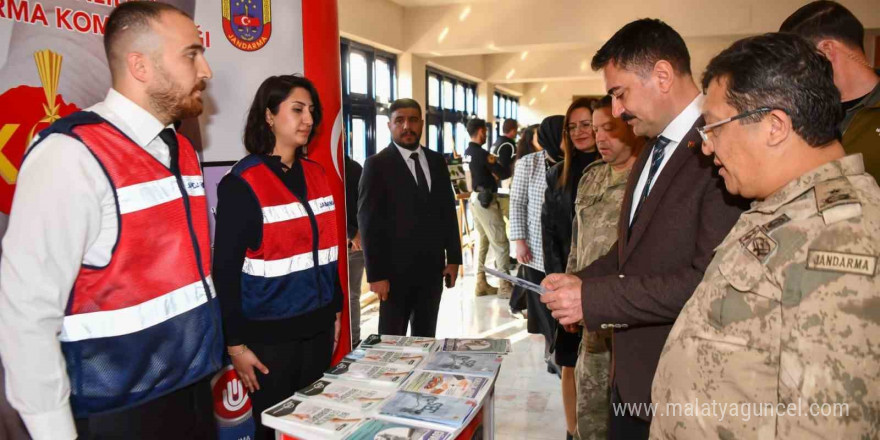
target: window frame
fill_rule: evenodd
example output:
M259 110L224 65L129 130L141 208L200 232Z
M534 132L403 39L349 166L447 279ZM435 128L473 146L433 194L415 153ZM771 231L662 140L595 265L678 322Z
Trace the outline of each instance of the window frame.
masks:
M501 132L503 121L508 118L518 120L519 104L519 98L500 91L496 89L494 92L493 99L494 106L493 111L495 118L495 128L494 133L496 137L501 135ZM504 101L508 105L503 105Z
M468 120L476 117L478 104L477 82L466 80L433 67L426 67L425 82L426 103L425 116L425 128L428 134L426 138L426 147L442 154L452 154L454 149L458 154L463 155L465 151L457 151L455 144L462 141L457 138L456 127L458 123L467 124ZM430 99L430 84L432 76L436 78L439 84L437 105L432 105ZM447 149L444 141L446 136L445 129L446 122L451 124L452 149ZM451 94L452 100L450 108L446 108L444 84L448 82L452 88ZM463 87L462 97L464 101L462 105L458 106L455 90L458 85ZM431 138L429 129L432 125L436 127L437 133L435 139Z
M347 156L352 157L352 118L364 119L366 127L366 152L365 159L385 147L376 145L377 133L376 118L380 115L390 116L389 108L391 103L397 98L397 58L395 54L344 38L340 38L340 42L342 101L343 119L345 131L344 142L344 151ZM351 93L349 81L350 62L349 57L352 51L364 54L367 61L367 94ZM377 59L386 62L389 67L390 83L388 102L380 102L376 96L376 65Z

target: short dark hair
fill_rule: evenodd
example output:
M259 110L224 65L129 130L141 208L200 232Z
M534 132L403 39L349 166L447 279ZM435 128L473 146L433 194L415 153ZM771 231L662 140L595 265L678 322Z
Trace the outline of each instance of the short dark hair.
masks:
M116 7L108 17L105 27L103 40L105 53L111 69L115 62L114 51L124 31L133 32L152 32L150 25L152 21L157 21L163 12L175 12L190 18L187 13L167 3L147 1L129 1Z
M815 43L823 39L834 39L854 48L858 48L864 53L864 28L862 24L848 9L836 2L822 0L813 2L801 7L785 20L780 28L780 32L795 33Z
M810 145L816 147L825 145L839 137L838 125L844 116L840 104L840 94L833 81L832 67L829 61L804 39L796 35L784 33L770 33L739 40L711 60L701 81L704 92L713 80L726 80L727 89L726 101L740 113L764 107L783 109L789 114L794 131ZM765 114L758 114L741 120L742 123L759 121Z
M482 119L478 118L474 118L467 121L466 127L468 135L472 137L477 134L480 129L486 129L486 121Z
M591 106L591 111L595 111L602 108L612 108L612 99L611 95L606 95L601 98L594 101Z
M502 134L510 132L511 130L515 130L518 128L518 124L517 120L513 119L506 119L503 121L502 128Z
M677 73L691 75L690 57L686 44L680 35L671 27L659 19L646 19L630 22L615 33L596 53L592 59L591 66L594 71L602 69L611 62L623 69L634 71L642 75L650 71L659 60L666 60L671 64Z
M300 75L280 75L270 77L263 81L257 91L247 116L243 139L247 151L256 154L269 154L273 151L276 141L275 136L267 122L265 113L267 108L273 114L277 114L281 103L297 88L302 88L308 91L312 100L314 108L312 112L313 123L311 132L307 140L307 144L313 139L322 120L322 109L317 90L310 80ZM303 154L302 149L298 149L298 154Z
M405 108L410 108L418 110L420 118L422 115L422 110L418 102L413 99L407 98L402 98L396 100L392 102L389 108L389 116L393 114L397 110Z

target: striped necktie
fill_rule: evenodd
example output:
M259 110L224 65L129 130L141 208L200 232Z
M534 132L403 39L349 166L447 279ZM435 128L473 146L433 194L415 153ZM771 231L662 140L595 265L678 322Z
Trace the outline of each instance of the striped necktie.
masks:
M642 207L648 196L656 174L665 156L665 147L670 143L670 139L660 136L653 145L652 152L652 157L648 176L630 225L630 231L635 222Z

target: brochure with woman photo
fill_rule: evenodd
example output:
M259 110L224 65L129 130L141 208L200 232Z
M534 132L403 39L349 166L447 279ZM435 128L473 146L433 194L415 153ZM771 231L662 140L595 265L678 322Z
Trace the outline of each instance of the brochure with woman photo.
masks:
M499 370L504 357L497 354L491 353L449 352L444 351L431 354L427 361L420 369L424 370L437 371L478 375L485 376L494 376Z

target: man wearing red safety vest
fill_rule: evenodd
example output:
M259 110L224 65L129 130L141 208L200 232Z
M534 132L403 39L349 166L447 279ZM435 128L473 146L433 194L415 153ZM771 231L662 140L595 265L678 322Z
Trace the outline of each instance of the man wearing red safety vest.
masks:
M104 40L113 86L102 103L58 121L40 134L23 160L0 264L0 351L6 368L9 402L19 411L33 439L152 438L214 438L209 376L220 367L222 344L218 307L210 275L210 258L205 193L197 153L187 139L174 131L174 121L196 116L202 111L201 94L211 74L194 21L173 6L151 2L130 2L120 5L108 18Z

